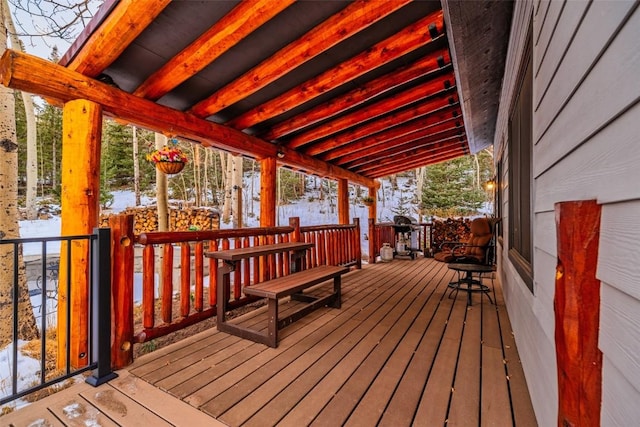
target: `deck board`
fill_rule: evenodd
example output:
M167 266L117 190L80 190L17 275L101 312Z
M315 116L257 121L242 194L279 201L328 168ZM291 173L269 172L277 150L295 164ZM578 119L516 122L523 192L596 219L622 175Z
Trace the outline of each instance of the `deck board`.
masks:
M28 425L30 420L51 419L51 425L75 425L63 416L62 409L71 402L80 402L87 412L101 418L103 425L164 425L296 426L304 425L393 426L472 425L535 426L536 422L499 284L494 283L494 305L482 294L473 294L473 305L467 306L465 292L449 296L448 283L456 277L446 266L431 259L419 258L371 265L343 276L342 309L321 308L281 330L279 346L272 348L212 329L137 359L128 371L120 371L120 377L96 389L82 384L35 403L30 411L18 411L2 418L2 422L15 420L14 425ZM266 324L266 308L259 308L232 320L238 323L263 328ZM309 291L318 295L332 291L330 281ZM300 302L283 300L281 313L296 309Z

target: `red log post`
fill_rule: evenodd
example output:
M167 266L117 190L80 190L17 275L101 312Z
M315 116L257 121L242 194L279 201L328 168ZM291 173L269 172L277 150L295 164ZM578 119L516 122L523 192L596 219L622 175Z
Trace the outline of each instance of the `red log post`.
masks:
M368 262L371 264L376 264L376 243L375 222L375 218L370 217L368 220L369 245L369 258Z
M112 364L115 369L123 368L133 362L133 331L134 323L133 306L134 238L133 229L134 215L118 215L109 218L109 225L111 229L112 249L112 270L111 274L112 280L112 332L113 336L111 352Z
M595 201L556 203L555 208L557 235L557 251L558 261L556 275L554 306L556 315L555 328L559 402L558 415L558 426L600 426L602 367L602 354L598 347L599 316L600 310L600 282L596 277L598 254L601 208Z
M349 224L349 197L348 180L343 178L338 180L337 200L338 214L338 220L339 224Z
M356 266L357 270L362 268L362 258L361 237L361 233L360 222L359 218L354 218L354 223L356 227L355 236L354 234L355 242L355 248Z

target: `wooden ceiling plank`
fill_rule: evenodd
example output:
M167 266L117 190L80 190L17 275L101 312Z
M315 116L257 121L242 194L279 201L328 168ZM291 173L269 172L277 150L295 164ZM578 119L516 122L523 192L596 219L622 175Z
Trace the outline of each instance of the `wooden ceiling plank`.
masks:
M70 70L92 77L96 77L105 69L116 60L133 41L161 12L172 0L123 0L118 3L96 31L92 33L88 40L67 66Z
M438 141L455 135L464 135L464 128L461 120L452 119L429 128L419 129L413 132L361 150L355 150L348 155L332 163L342 166L348 169L355 166L366 163L373 157L382 158L388 157L392 149L395 152L401 152L400 148L405 147L411 147L418 148L421 143Z
M310 143L330 136L353 127L360 123L366 122L393 112L413 103L448 90L455 85L453 72L450 72L429 81L407 89L392 96L380 100L368 106L326 122L319 126L295 136L286 146L294 147ZM320 152L311 147L306 150L308 154L314 155Z
M370 169L361 173L366 176L373 178L377 178L394 174L400 172L449 160L469 154L468 151L459 146L457 147L453 147L449 150L443 150L423 155L410 160L406 160L401 162L397 162L386 164L381 163L379 167Z
M412 137L414 133L426 130L430 132L437 132L433 128L442 123L448 123L448 126L453 126L457 120L462 123L461 111L457 106L439 110L436 112L382 131L356 141L321 154L316 157L326 161L332 161L336 164L347 162L341 157L355 155L363 150L373 149L378 146L405 136Z
M259 105L226 124L238 129L245 129L271 118L278 116L360 76L389 62L430 43L444 34L443 11L437 11L398 32L392 36L333 68L326 71L302 84L295 87L279 96Z
M464 129L460 128L453 128L436 134L424 137L402 144L390 147L380 151L374 152L346 164L342 164L343 167L349 170L369 164L374 163L379 163L381 159L388 159L408 152L412 153L427 147L432 148L437 148L448 144L464 138Z
M277 146L253 136L155 103L133 95L41 58L7 49L0 60L0 81L4 86L55 99L65 102L75 99L85 99L101 104L105 113L125 121L150 130L184 138L212 147L260 159L276 156ZM374 186L379 185L374 181L346 170L299 153L286 152L286 157L278 161L283 164L323 176L345 179L366 186Z
M456 90L450 90L430 98L423 102L414 105L410 108L405 109L392 113L381 118L350 129L307 147L319 154L351 143L361 138L368 137L386 129L433 113L448 107L459 107L458 102L458 96Z
M170 60L154 73L134 91L134 95L153 100L157 100L188 79L199 72L239 42L290 5L296 0L244 0L193 42Z
M390 73L369 82L341 96L332 99L314 108L275 125L266 133L260 136L266 140L275 140L323 120L325 120L363 103L389 90L450 66L451 59L447 48L443 48L430 55L423 57L411 64L397 69Z
M190 112L199 117L207 117L214 114L261 89L279 78L334 46L346 38L366 28L410 2L409 0L377 1L357 0L341 11L320 24L299 39L291 43L243 75L205 99L199 102L191 108Z
M436 157L418 160L417 161L406 166L399 165L389 169L372 172L366 175L372 179L377 179L399 173L408 170L431 165L448 161L469 154L466 152L451 152L453 153L446 154L440 157Z

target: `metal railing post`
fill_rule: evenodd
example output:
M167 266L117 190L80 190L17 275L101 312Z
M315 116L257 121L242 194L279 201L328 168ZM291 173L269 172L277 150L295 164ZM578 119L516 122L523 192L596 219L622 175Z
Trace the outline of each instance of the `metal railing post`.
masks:
M97 368L93 372L91 376L86 379L87 383L96 387L119 376L111 368L111 350L110 346L111 334L111 241L109 228L96 228L93 233L98 236L92 243L94 247L92 287L92 308L91 312L93 317L92 344L92 355L97 358Z

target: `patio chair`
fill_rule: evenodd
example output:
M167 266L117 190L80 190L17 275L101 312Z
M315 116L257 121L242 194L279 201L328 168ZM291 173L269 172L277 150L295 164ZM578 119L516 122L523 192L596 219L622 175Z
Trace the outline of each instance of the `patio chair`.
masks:
M470 228L471 234L466 241L445 241L440 246L440 251L435 254L434 258L439 261L450 263L454 262L459 263L470 263L490 265L494 265L494 256L495 252L494 245L494 232L495 226L499 220L492 218L481 217L474 219L471 223Z

